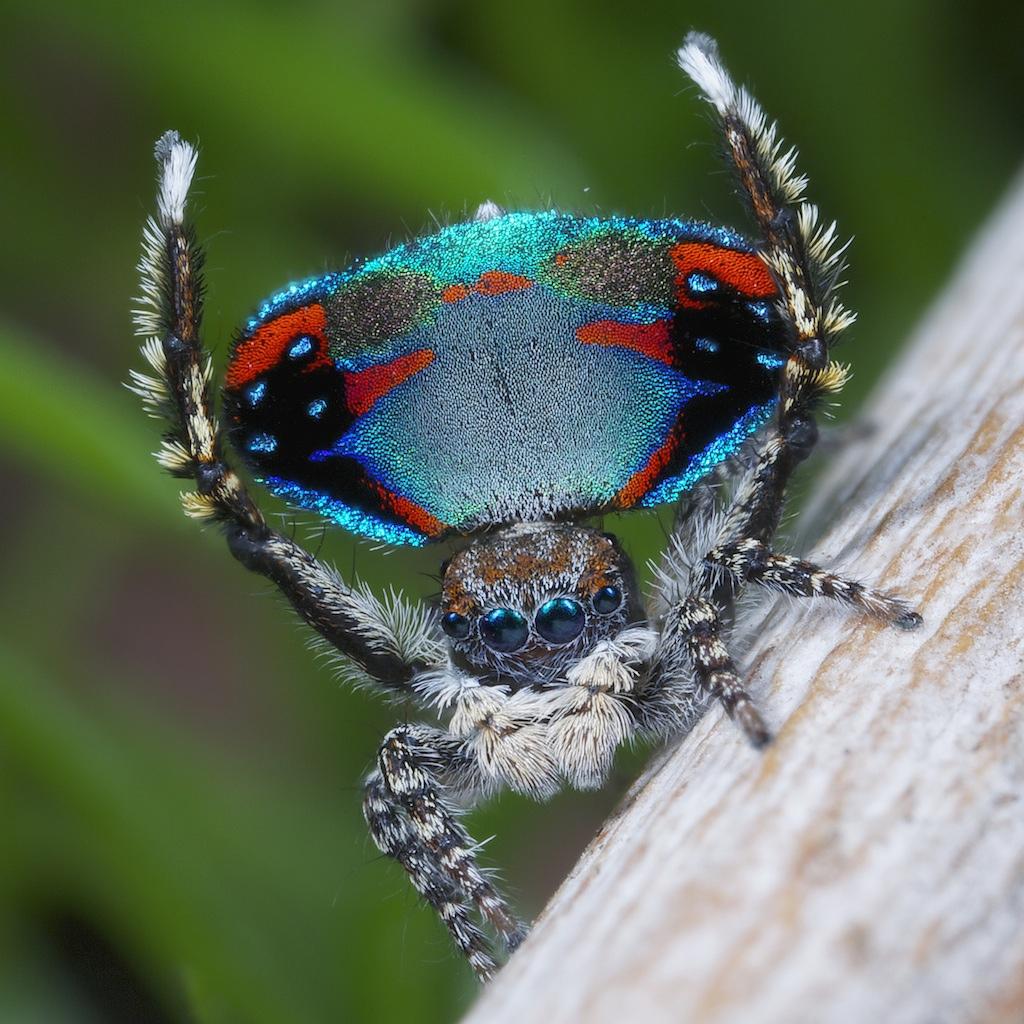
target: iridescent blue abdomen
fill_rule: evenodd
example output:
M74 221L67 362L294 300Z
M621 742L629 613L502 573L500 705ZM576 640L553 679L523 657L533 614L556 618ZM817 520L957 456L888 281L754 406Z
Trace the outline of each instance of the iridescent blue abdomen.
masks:
M232 442L259 480L297 505L311 508L358 532L395 543L414 543L501 523L582 516L672 500L730 455L771 413L786 345L772 278L749 243L728 231L681 221L596 220L549 213L516 213L455 225L348 271L297 284L267 301L237 341L227 375L225 398Z

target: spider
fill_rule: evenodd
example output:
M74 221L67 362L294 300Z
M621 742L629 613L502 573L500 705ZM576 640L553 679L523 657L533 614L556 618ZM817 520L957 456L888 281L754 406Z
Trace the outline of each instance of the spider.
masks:
M472 218L348 270L293 285L266 301L236 339L223 390L224 433L214 417L209 360L200 338L203 256L184 211L198 153L172 131L158 141L158 215L146 225L137 326L154 375L132 374L132 386L169 428L157 460L195 487L182 497L187 515L221 525L234 558L274 583L304 620L363 677L424 707L431 724L400 725L385 736L365 789L364 814L375 845L401 864L479 976L487 980L526 933L479 860L458 808L506 787L542 799L562 786L601 786L619 746L635 737L681 734L717 699L756 746L771 738L726 646L735 600L747 583L795 596L832 598L901 628L915 628L921 618L901 599L772 549L788 481L818 439L815 412L847 379L829 351L854 318L835 297L844 251L804 197L805 181L750 94L733 84L710 37L691 32L677 58L715 112L761 241L698 222L505 212L487 203ZM268 489L357 533L395 545L459 538L463 546L444 564L439 608L377 595L348 581L267 522L228 460L227 444ZM603 513L670 502L679 508L649 596L640 593L632 564L616 537L582 523Z

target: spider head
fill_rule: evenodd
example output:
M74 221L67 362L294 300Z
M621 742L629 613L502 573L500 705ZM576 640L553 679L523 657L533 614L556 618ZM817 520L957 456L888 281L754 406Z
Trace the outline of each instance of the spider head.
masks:
M442 628L448 637L455 663L490 683L518 688L554 684L597 643L642 620L633 567L613 536L577 526L547 523L517 524L478 540L452 558L445 568L442 595Z

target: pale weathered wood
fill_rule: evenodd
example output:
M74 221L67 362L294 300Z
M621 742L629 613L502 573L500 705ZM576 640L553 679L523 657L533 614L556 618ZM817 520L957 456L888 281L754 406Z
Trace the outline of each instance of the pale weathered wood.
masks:
M596 1024L755 1021L760 1024L1004 1022L1024 1021L1024 692L1024 537L1024 190L1021 186L999 212L865 414L877 432L842 452L821 484L818 508L839 509L839 517L807 554L827 566L849 566L915 601L926 620L917 633L901 633L847 613L789 600L766 611L746 660L752 690L779 737L765 753L754 752L716 708L650 772L565 882L520 952L482 995L467 1021Z

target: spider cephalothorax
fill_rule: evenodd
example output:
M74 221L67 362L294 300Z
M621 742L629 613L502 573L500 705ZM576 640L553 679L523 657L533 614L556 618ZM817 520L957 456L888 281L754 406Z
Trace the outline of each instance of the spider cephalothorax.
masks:
M834 297L841 264L832 228L820 229L793 165L753 99L730 80L709 37L691 33L678 58L714 109L762 241L694 221L575 217L559 213L506 213L488 203L471 219L347 270L293 285L267 300L238 336L224 383L227 434L239 458L269 489L354 531L396 545L461 536L464 545L445 566L439 608L381 598L344 579L266 521L227 459L225 441L213 416L207 358L200 340L202 258L184 214L197 152L172 132L159 141L159 213L147 228L139 325L155 375L132 378L151 411L171 424L159 461L197 487L184 498L188 514L222 524L233 556L274 583L321 638L375 684L421 703L432 724L400 726L385 736L366 789L364 811L375 844L402 865L482 978L497 968L489 930L511 951L525 932L477 861L477 848L455 812L456 802L506 787L543 797L563 785L600 786L619 746L635 737L684 732L716 698L757 745L769 736L728 652L733 600L747 583L799 596L833 598L905 629L921 621L901 600L771 549L789 479L816 441L815 409L846 379L829 350L853 318ZM615 538L582 524L600 513L674 502L679 511L650 595L641 595L630 561Z
M488 683L517 689L523 686L542 688L563 683L569 670L602 640L613 636L631 624L644 623L645 616L638 602L633 568L613 536L584 528L560 524L519 524L467 546L446 564L441 605L441 627L449 638L453 663Z

